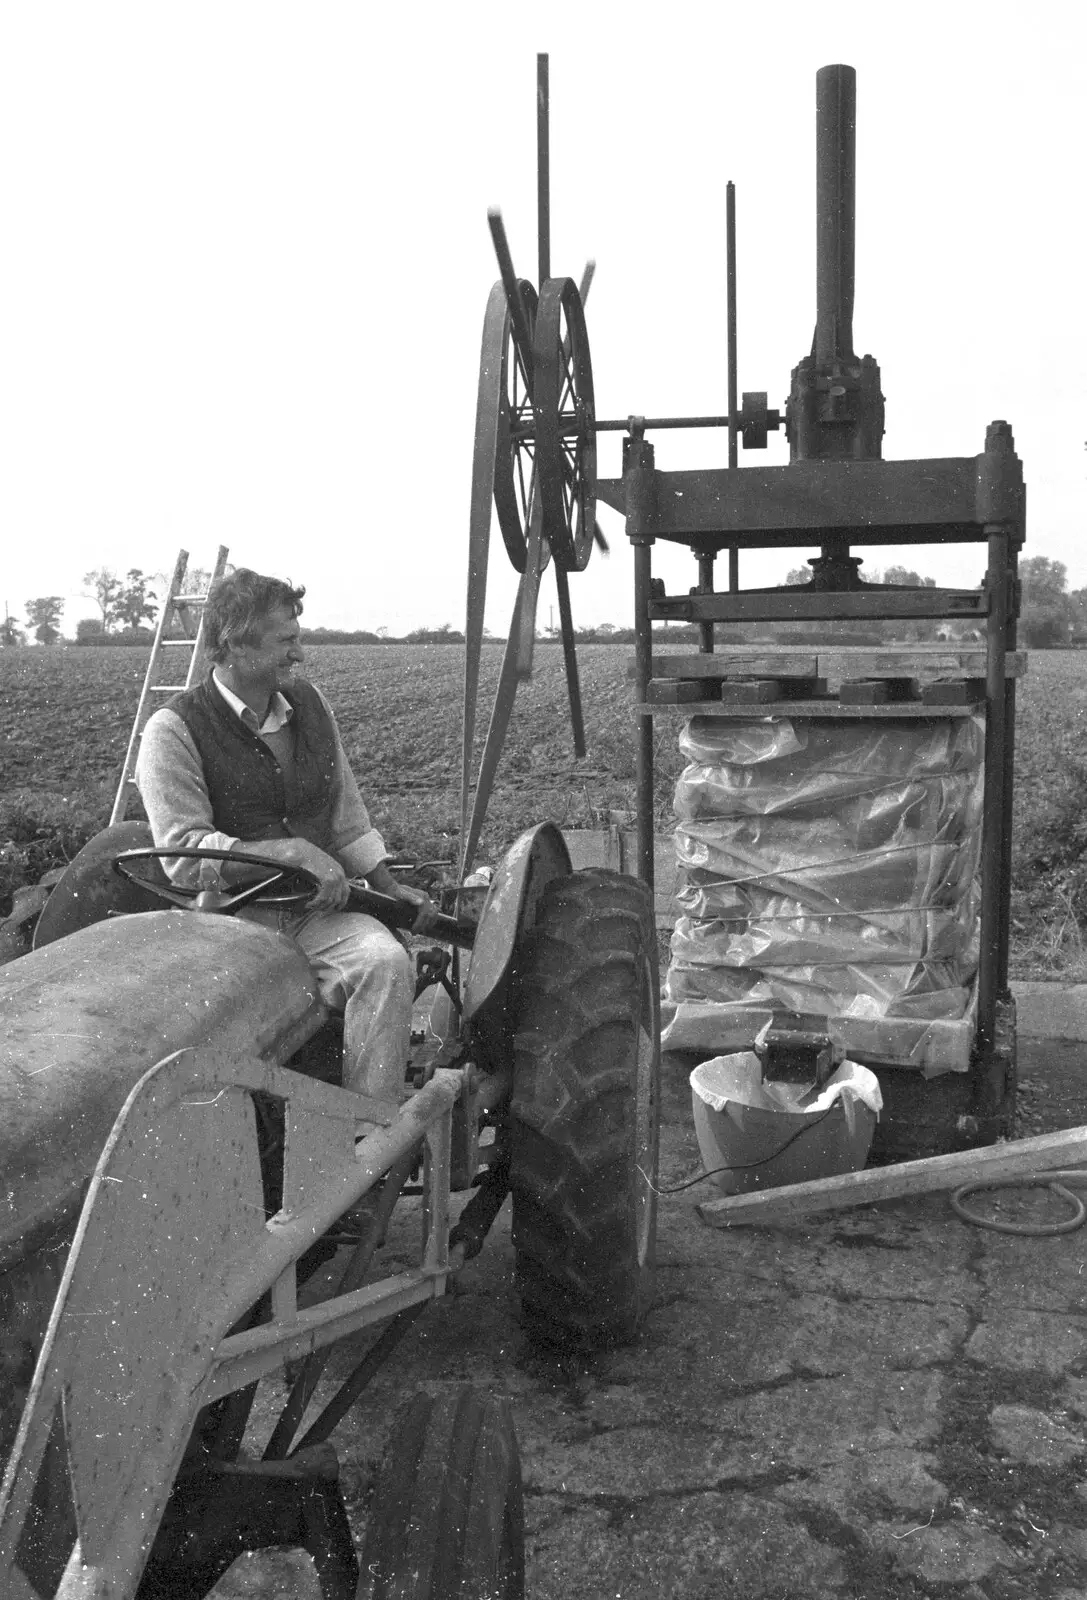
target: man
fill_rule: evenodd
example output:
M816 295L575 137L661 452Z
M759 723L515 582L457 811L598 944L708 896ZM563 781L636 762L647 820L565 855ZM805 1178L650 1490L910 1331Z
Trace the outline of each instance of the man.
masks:
M294 675L303 660L298 621L304 589L240 568L215 584L204 607L204 646L213 668L201 685L175 696L148 720L142 738L135 774L157 847L237 850L309 870L320 882L314 898L304 907L243 909L237 915L281 929L296 941L313 966L325 1002L344 1011L344 1086L397 1103L403 1094L414 986L411 958L397 937L371 916L342 910L349 896L347 876L364 878L376 890L416 906L415 931L426 932L435 910L425 893L397 882L386 865L387 851L363 804L328 703L313 685ZM203 884L221 863L164 862L174 881Z

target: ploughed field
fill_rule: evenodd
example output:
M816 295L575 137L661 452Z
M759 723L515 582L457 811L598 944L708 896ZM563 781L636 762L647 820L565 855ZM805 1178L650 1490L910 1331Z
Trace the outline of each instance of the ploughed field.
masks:
M73 849L107 819L146 669L147 650L128 648L23 647L0 650L0 916L12 889ZM375 821L392 849L424 860L452 860L459 832L462 646L323 646L309 647L304 672L323 689L335 707L347 750ZM1034 652L1018 698L1013 955L1015 976L1087 978L1081 934L1087 915L1087 818L1082 799L1087 783L1087 652ZM561 651L543 643L533 679L520 686L478 860L490 860L524 828L545 818L567 827L602 826L609 811L634 807L634 722L629 645L586 645L578 649L589 756L574 759ZM669 829L671 788L682 763L675 743L679 717L667 713L656 720L657 830ZM477 730L477 758L497 680L502 646L484 648Z
M326 646L308 648L303 672L322 688L334 707L348 753L373 819L392 849L424 859L453 858L460 824L460 755L464 658L462 646ZM4 835L4 799L17 791L22 806L29 807L30 793L50 797L49 822L59 807L108 817L147 664L148 651L130 648L21 648L0 651L0 840ZM538 647L535 677L520 686L478 860L489 860L534 821L548 819L569 827L591 827L605 821L608 810L633 807L634 742L633 695L626 674L631 647L588 645L578 651L590 757L578 763L574 757L561 650L547 643ZM497 681L503 646L484 647L477 728L477 762ZM662 721L660 812L665 816L678 761L673 729ZM128 814L141 815L135 798Z

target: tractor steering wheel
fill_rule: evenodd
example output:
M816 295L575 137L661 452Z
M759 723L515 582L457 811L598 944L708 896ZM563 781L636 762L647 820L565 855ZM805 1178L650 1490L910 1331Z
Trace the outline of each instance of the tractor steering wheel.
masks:
M182 848L170 849L142 848L123 852L113 859L114 870L122 877L169 904L202 911L231 914L249 903L282 907L306 904L321 886L318 878L306 868L287 865L264 857L223 850ZM223 861L264 870L267 875L255 883L245 885L236 890L190 888L173 884L166 886L130 870L132 864L140 861L172 859ZM298 885L279 893L271 892L284 882Z

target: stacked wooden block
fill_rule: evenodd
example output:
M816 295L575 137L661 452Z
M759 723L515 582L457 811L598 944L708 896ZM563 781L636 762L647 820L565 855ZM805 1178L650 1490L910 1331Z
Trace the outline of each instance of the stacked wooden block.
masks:
M703 654L658 653L654 657L645 703L655 706L713 704L740 709L765 705L776 714L909 715L942 708L967 714L985 699L986 654L981 643L867 647L747 646ZM1010 651L1005 657L1005 671L1011 678L1025 670L1026 655Z

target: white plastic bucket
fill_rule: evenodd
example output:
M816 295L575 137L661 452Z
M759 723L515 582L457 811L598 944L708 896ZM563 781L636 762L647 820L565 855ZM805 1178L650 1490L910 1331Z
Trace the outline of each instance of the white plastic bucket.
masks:
M704 1167L724 1194L745 1193L860 1170L865 1166L882 1100L876 1075L857 1063L844 1061L818 1095L812 1095L801 1085L762 1082L761 1064L753 1052L745 1051L716 1057L699 1065L690 1075L695 1126Z

